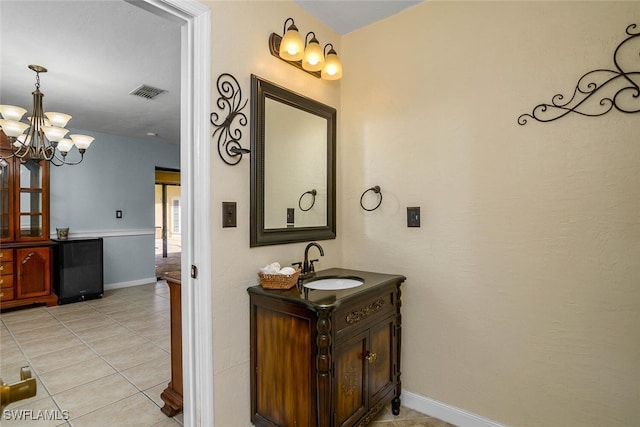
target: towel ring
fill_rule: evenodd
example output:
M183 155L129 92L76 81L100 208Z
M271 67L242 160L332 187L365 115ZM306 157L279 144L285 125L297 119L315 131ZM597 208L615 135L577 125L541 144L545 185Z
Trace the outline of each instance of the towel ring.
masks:
M299 208L303 211L308 211L314 206L316 198L317 192L314 188L312 190L304 192L300 197L298 202ZM303 198L306 194L310 194L312 196L312 200L310 206L306 209L305 209L301 206L301 202Z
M372 187L368 189L363 192L360 198L360 204L362 208L366 211L373 211L375 210L381 205L382 201L382 195L380 187L376 185L376 186ZM373 191L375 193L379 195L379 200L376 206L370 209L365 207L363 203L363 199L364 197L369 191Z

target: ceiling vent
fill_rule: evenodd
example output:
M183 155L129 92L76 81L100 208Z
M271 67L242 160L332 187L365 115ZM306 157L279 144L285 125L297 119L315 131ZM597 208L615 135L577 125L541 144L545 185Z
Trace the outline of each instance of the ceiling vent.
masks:
M143 84L129 93L131 95L138 96L147 99L153 99L158 95L166 91L166 90L153 87L148 85Z

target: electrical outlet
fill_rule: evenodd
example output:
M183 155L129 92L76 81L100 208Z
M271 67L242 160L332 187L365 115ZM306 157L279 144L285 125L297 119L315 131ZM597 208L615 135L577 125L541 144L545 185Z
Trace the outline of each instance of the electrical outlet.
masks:
M222 228L233 227L237 227L236 202L222 202Z
M407 227L420 227L420 207L407 207Z

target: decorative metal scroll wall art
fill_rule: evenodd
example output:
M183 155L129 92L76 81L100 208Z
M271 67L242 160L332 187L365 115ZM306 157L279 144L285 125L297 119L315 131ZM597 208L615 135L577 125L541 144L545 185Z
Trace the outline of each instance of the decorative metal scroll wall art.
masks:
M572 97L566 103L562 94L556 94L552 99L551 104L544 103L536 106L530 114L522 114L518 119L519 125L525 125L530 118L542 122L551 122L571 113L594 117L604 115L614 108L623 113L640 113L640 30L636 24L631 24L626 29L627 38L622 41L614 51L613 59L615 70L599 69L587 72L579 79Z
M375 210L381 205L382 201L382 195L380 187L376 185L376 186L372 187L368 189L363 192L360 198L360 204L362 208L366 211L373 211ZM378 203L372 208L368 208L364 206L363 200L365 196L368 192L372 192L378 195Z
M313 189L303 193L300 197L298 202L300 210L305 211L305 212L310 210L315 204L317 192L315 189ZM310 202L308 207L303 209L302 205L302 201L305 195L306 195L309 194L311 198L311 202Z
M242 111L245 107L248 101L246 98L243 103L241 89L237 80L231 74L223 73L218 77L216 86L220 95L216 103L218 108L222 110L220 113L212 112L210 116L210 121L216 128L212 135L213 138L217 138L218 150L221 159L228 165L236 165L241 161L243 154L251 153L249 149L242 148L239 141L242 137L242 132L240 127L246 126L248 121L246 116Z

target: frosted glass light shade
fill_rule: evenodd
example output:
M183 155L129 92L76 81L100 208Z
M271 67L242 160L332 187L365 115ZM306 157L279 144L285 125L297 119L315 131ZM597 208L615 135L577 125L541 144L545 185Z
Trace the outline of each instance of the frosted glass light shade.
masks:
M72 116L64 113L54 112L46 112L44 113L49 120L52 126L63 128L65 127L72 117Z
M287 30L281 41L279 49L279 57L288 61L298 61L302 60L304 53L304 42L295 25L291 25Z
M60 152L64 154L65 154L72 148L74 144L72 140L67 138L64 138L58 142L58 146L57 147Z
M41 129L44 131L45 135L50 142L57 142L64 138L64 136L70 131L61 127L51 126L43 126Z
M24 115L28 111L25 109L20 107L9 105L0 105L0 113L4 119L9 120L20 121Z
M32 139L31 135L25 134L21 134L21 135L17 137L16 141L12 144L16 147L19 147L26 146L30 145Z
M302 62L302 66L305 70L314 72L322 70L325 61L323 51L321 46L316 42L311 41L307 46L304 52L304 56Z
M339 80L342 76L342 68L341 63L335 51L331 49L325 58L324 66L321 72L321 78L328 80Z
M76 145L78 149L85 150L89 147L92 142L93 142L94 138L90 136L84 135L72 134L74 135L70 135L70 138L74 141L72 142Z
M4 132L7 136L15 138L24 133L25 129L29 128L29 124L26 124L18 121L12 120L0 119L0 126Z

